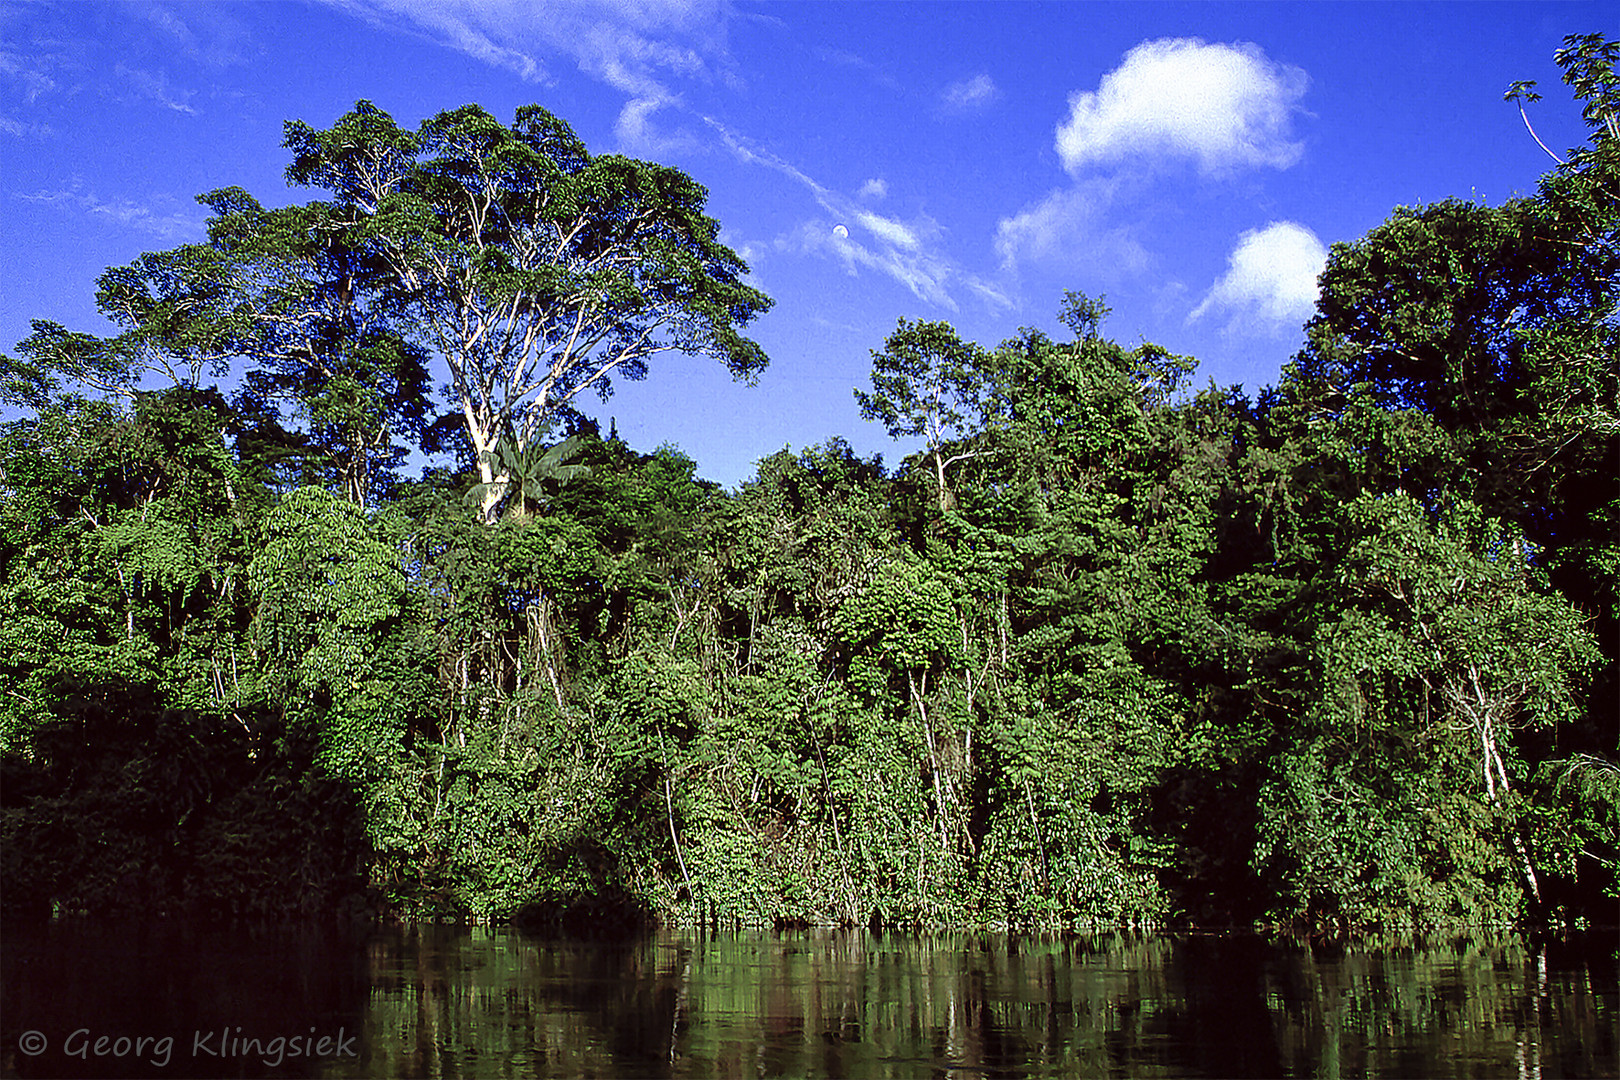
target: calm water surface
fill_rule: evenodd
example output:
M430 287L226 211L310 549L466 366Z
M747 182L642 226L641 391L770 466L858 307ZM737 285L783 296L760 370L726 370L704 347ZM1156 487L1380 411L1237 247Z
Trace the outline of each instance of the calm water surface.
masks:
M117 926L60 922L4 934L0 1069L5 1076L530 1077L1286 1077L1584 1077L1620 1075L1616 938L1611 934L1539 942L1516 937L1434 941L1405 947L1315 947L1242 935L1046 937L1019 935L908 935L821 931L712 933L664 932L625 942L543 938L503 929L419 925L357 934L309 930L208 930L172 923Z

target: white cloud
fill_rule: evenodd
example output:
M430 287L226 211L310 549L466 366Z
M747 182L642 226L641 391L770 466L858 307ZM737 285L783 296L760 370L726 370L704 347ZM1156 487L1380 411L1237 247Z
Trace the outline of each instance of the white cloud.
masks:
M1232 313L1226 330L1275 333L1300 326L1313 313L1318 294L1317 280L1327 260L1327 249L1311 230L1295 222L1282 221L1243 233L1229 258L1228 268L1189 316L1188 322L1200 319L1216 309Z
M193 210L175 210L167 212L123 198L108 202L91 193L76 190L39 191L33 194L14 194L15 198L42 205L56 205L78 209L96 218L152 235L166 242L193 242L202 239L206 228L203 216Z
M401 26L532 81L548 79L545 65L561 57L628 96L614 129L623 150L657 155L689 141L686 136L664 134L655 123L662 110L690 115L677 88L680 80L731 80L734 76L725 38L731 7L723 0L555 0L539 5L530 0L324 0L330 4L380 26ZM779 246L837 258L852 272L866 268L888 275L927 302L954 309L953 289L967 288L990 303L1007 303L998 289L963 272L940 248L937 225L925 217L904 221L865 210L853 199L828 189L790 162L750 145L713 120L703 118L741 161L777 170L805 187L829 220L806 222ZM980 104L998 92L986 75L954 87L963 105ZM853 53L820 53L824 61L857 67L881 81L889 81L882 71ZM882 199L888 192L882 179L870 179L860 188L859 199ZM858 237L837 237L831 229L837 221L861 231Z
M917 233L911 228L902 223L865 211L855 213L855 219L864 227L890 245L908 250L917 250L920 245Z
M941 97L946 106L955 110L967 110L979 108L989 104L999 97L999 90L989 75L982 73L971 78L952 83L943 90Z
M823 185L797 166L770 152L754 146L712 118L704 118L724 144L743 162L777 171L805 187L827 217L801 223L792 233L777 240L778 249L836 257L852 275L863 269L878 271L898 282L923 301L955 312L958 308L952 289L967 288L992 307L1011 307L1011 303L998 288L964 271L939 248L940 227L925 215L906 223L862 209L854 200ZM865 232L863 236L839 235L834 225L851 221Z
M463 12L456 9L384 0L372 0L376 7L393 9L394 13L405 15L431 34L437 34L443 44L491 66L508 69L525 82L542 82L548 79L544 66L532 55L522 49L501 44L476 23L476 12ZM361 6L365 0L358 0L342 6Z
M651 131L648 120L656 110L679 100L671 78L710 79L727 67L725 36L726 7L718 0L555 0L541 5L528 0L326 0L330 3L382 26L400 18L452 48L537 83L549 79L541 57L557 53L572 59L583 72L630 96L615 130L628 149L645 152L669 146L668 140Z
M1094 182L1051 192L1045 199L999 222L994 245L1005 269L1013 270L1020 261L1058 262L1114 277L1142 272L1148 268L1152 259L1126 226L1108 224L1107 218L1114 192L1113 182Z
M1254 44L1207 44L1197 39L1161 39L1142 43L1129 51L1119 67L1104 75L1096 91L1071 94L1069 117L1058 127L1056 147L1066 167L1076 175L1090 166L1170 158L1192 158L1202 173L1220 174L1243 168L1288 167L1296 162L1304 149L1291 139L1290 119L1309 82L1302 69L1273 62Z
M748 264L750 274L757 272L759 263L765 258L766 250L763 246L752 241L739 241L729 237L722 229L721 242L729 247Z
M782 244L786 247L803 252L823 252L838 258L852 276L862 268L878 271L901 284L920 300L951 311L959 310L951 294L950 286L959 273L949 260L938 253L924 250L906 250L884 242L881 237L876 244L870 245L852 237L841 236L821 222L810 222L803 225Z
M621 147L649 157L665 156L675 151L690 148L694 140L686 133L678 129L672 133L661 131L653 122L654 115L672 103L668 99L648 98L633 98L623 108L615 123L615 134Z
M161 71L154 73L130 67L120 62L114 69L115 75L131 88L138 97L149 99L168 109L190 115L196 115L198 111L186 101L193 96L193 91L177 91L171 88L167 74Z

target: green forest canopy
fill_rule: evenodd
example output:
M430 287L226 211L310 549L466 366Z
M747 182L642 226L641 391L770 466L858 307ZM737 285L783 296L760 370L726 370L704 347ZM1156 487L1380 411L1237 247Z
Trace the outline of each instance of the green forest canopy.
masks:
M1261 395L1187 387L1192 360L1107 340L1102 301L1071 293L1061 312L1068 341L1028 329L993 347L962 341L948 324L901 322L874 356L862 413L927 448L892 473L837 440L767 458L735 493L705 482L679 450L637 454L569 407L669 349L710 356L748 380L767 359L740 331L769 305L704 213L705 192L676 169L589 153L565 124L536 105L505 126L471 105L405 130L364 102L326 132L288 123L289 178L324 198L272 211L238 188L208 193L209 241L142 257L101 277L96 302L121 332L103 339L42 322L4 363L0 397L28 414L0 428L0 797L7 912L389 913L506 918L1064 926L1265 920L1360 929L1611 916L1616 887L1620 402L1616 304L1620 171L1615 42L1587 34L1557 54L1591 134L1528 195L1496 207L1456 200L1396 210L1365 238L1333 248L1302 352ZM462 470L400 475L412 449L458 448ZM428 386L432 358L451 373L441 397Z

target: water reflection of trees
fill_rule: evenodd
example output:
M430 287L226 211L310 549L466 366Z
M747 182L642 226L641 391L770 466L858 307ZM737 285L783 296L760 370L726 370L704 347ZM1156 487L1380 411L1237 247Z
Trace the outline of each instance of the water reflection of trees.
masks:
M1597 941L1529 943L1515 936L1388 948L1365 947L1317 951L1296 948L1272 967L1267 989L1283 1056L1290 1071L1306 1068L1324 1076L1365 1074L1374 1070L1441 1072L1446 1063L1456 1076L1614 1076L1617 1066L1615 959L1614 944Z
M115 1034L178 1034L239 1024L248 1034L360 1028L360 1059L294 1062L272 1069L253 1059L227 1063L243 1075L424 1076L1226 1076L1343 1075L1572 1077L1620 1074L1615 937L1535 941L1517 937L1326 946L1234 936L1139 937L922 936L821 931L702 935L667 933L616 941L546 940L503 930L416 925L355 938L345 934L57 924L5 933L2 1075L129 1074L130 1062L22 1057L14 1051L22 1030L40 1029L57 1039L80 1026ZM210 1065L187 1057L146 1073L178 1076Z
M1530 944L1518 938L1361 947L1318 947L1270 943L1251 936L1151 937L908 936L826 931L702 935L667 933L626 941L555 941L496 931L417 926L371 945L374 987L365 1040L372 1075L971 1076L1516 1075L1546 1077L1615 1073L1615 955L1611 945Z

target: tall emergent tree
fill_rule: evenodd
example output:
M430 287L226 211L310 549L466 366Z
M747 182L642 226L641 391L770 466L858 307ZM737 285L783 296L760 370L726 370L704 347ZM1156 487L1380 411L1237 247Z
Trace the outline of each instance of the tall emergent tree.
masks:
M460 413L486 489L485 517L494 515L502 462L495 449L504 435L525 451L545 424L587 388L610 394L613 377L643 379L649 357L670 350L713 356L738 378L753 380L768 361L760 347L737 330L769 307L770 298L743 283L745 262L718 240L719 223L704 214L707 192L677 169L615 156L592 156L568 125L538 105L521 108L510 129L471 104L430 118L413 135L365 101L324 132L290 121L285 142L296 156L287 173L290 182L324 188L352 220L387 277L387 290L414 338L443 358L452 376L448 391Z
M538 105L521 108L509 129L474 104L433 116L413 134L369 102L360 102L328 130L287 122L288 182L329 191L331 199L271 210L237 187L200 196L213 211L207 243L147 256L103 276L97 303L126 332L106 341L41 322L20 351L36 375L56 372L111 392L126 392L147 369L194 385L205 366L219 375L234 359L246 360L243 392L257 403L287 405L308 428L309 447L354 503L365 504L377 471L402 455L392 438L427 434L426 363L436 356L449 368L448 398L461 419L482 483L484 518L491 521L510 482L497 446L506 438L519 458L587 387L607 397L614 378L644 379L650 357L670 350L718 358L738 378L753 381L769 360L740 330L772 302L743 281L747 264L718 240L719 223L705 214L706 189L677 169L618 156L592 156L568 125Z
M425 349L404 337L398 311L384 289L387 279L361 221L344 207L320 202L269 210L240 188L228 188L199 197L215 212L209 223L210 248L228 261L235 321L251 329L242 346L252 363L243 380L242 395L248 410L288 407L305 428L308 472L334 481L348 500L364 508L370 502L384 469L402 460L408 450L394 439L419 443L427 431L431 408Z
M125 266L111 268L98 278L97 308L123 332L106 340L36 319L33 334L17 346L34 368L111 395L128 397L149 377L198 389L205 374L221 378L240 362L240 403L246 412L269 416L288 412L305 431L284 449L303 460L298 480L329 482L357 505L369 504L382 472L408 453L396 438L421 440L430 410L425 356L395 328L396 308L378 287L384 282L365 238L340 209L322 203L268 210L238 187L199 196L213 210L207 242L144 255Z
M1523 529L1528 539L1546 551L1553 583L1612 627L1620 612L1614 581L1619 559L1620 494L1613 467L1620 449L1620 159L1620 82L1614 70L1620 44L1596 35L1574 35L1554 56L1582 105L1591 140L1541 179L1537 193L1493 207L1457 200L1395 211L1389 220L1354 243L1335 245L1321 279L1321 294L1304 359L1308 374L1347 387L1362 385L1384 409L1420 413L1446 430L1450 451L1438 465L1402 477L1406 491L1460 495ZM1512 85L1507 96L1534 98L1531 82Z
M983 429L984 354L978 345L962 341L953 327L947 322L911 322L902 318L881 351L873 351L872 394L854 390L864 419L881 420L892 438L923 437L934 466L937 500L941 511L954 506L946 480L946 468L974 456L970 449L947 455L946 443L966 439Z

